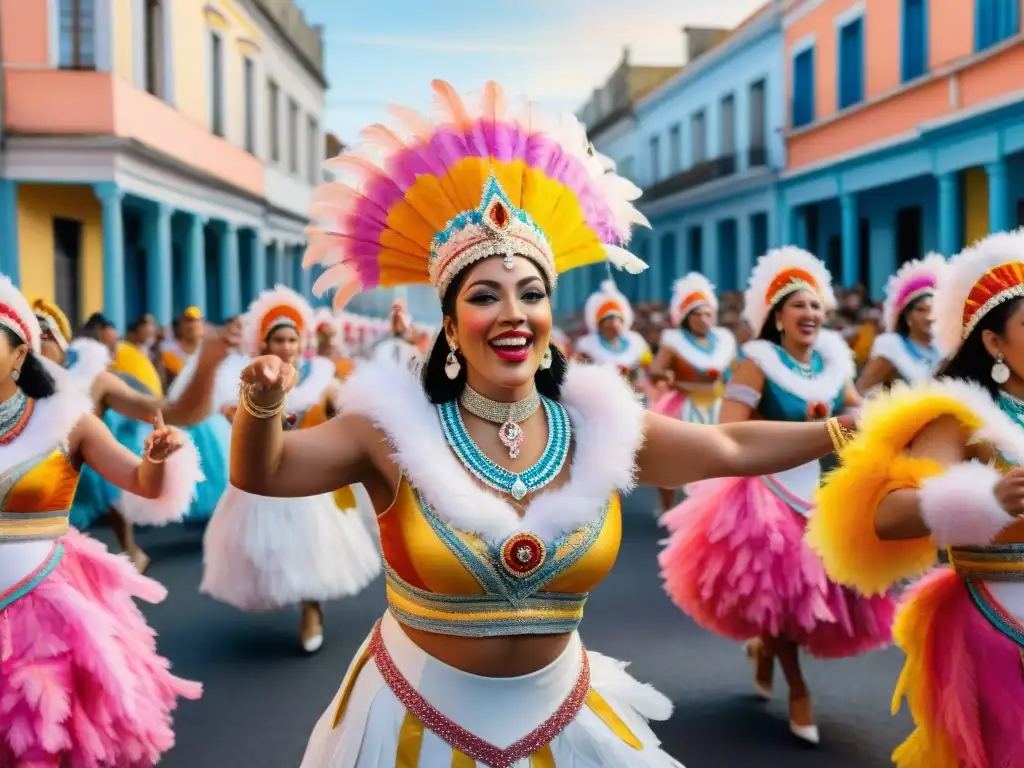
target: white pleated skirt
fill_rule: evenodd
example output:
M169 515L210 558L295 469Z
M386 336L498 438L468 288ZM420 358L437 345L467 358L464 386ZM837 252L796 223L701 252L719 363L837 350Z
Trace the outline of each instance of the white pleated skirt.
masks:
M304 601L325 601L357 594L381 573L381 558L376 533L368 528L367 520L372 518L372 505L362 485L353 487L357 508L341 510L330 494L301 498L271 498L250 494L229 485L219 502L204 535L204 571L200 591L244 611L272 610Z
M584 649L577 633L557 660L538 672L515 678L486 678L459 671L431 657L411 641L391 614L386 612L381 625L382 640L397 669L419 694L443 715L490 744L505 749L548 721L577 684L584 652L590 663L591 687L615 715L602 714L587 704L549 745L553 768L684 768L662 750L647 721L669 719L672 703L650 686L638 682L625 671L626 664ZM421 737L411 739L402 726L407 723L406 709L385 682L373 659L360 665L372 638L372 632L351 665L343 684L311 734L301 768L441 768L486 765L467 761L432 731L423 730ZM343 718L335 728L337 709L347 691ZM626 740L608 721L627 728L633 738ZM531 768L530 757L514 762L514 768Z

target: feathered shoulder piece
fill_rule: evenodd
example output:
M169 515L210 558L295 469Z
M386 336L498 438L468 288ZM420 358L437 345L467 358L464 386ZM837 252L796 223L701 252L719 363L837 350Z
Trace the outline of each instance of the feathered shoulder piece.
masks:
M589 296L584 307L584 319L589 332L596 332L601 322L608 317L617 316L622 320L624 329L628 330L632 328L633 320L633 313L630 303L618 289L614 281L608 279L601 283L599 290Z
M261 292L257 299L253 301L243 318L243 339L246 351L253 356L260 356L267 337L277 328L287 326L295 328L304 345L309 341L315 329L314 313L310 305L300 294L283 285L277 285L274 289Z
M940 274L935 291L934 308L936 343L944 357L950 357L990 311L1004 302L1024 295L1024 229L990 235L953 257Z
M303 264L329 266L313 288L318 293L336 287L335 305L341 307L357 292L376 288L430 282L441 296L461 269L485 257L502 256L510 268L514 254L531 258L553 286L559 272L607 260L634 273L647 266L624 249L634 224L648 224L632 203L641 193L635 185L611 171L611 162L596 153L575 117L549 121L530 105L517 112L510 109L504 91L493 81L486 84L476 104L465 103L447 81L433 81L437 115L431 119L402 106L389 109L398 126L372 125L363 130L361 147L326 162L338 180L325 184L313 195L310 243Z
M832 278L823 262L809 252L794 246L787 246L772 250L760 257L751 274L748 288L745 294L745 315L753 331L755 337L759 335L772 308L789 294L799 290L809 290L818 295L826 310L835 309L836 300L832 287Z
M947 262L941 254L930 253L924 259L909 261L902 265L896 273L890 277L886 287L885 298L883 306L883 318L886 330L893 333L896 329L900 315L907 306L922 296L934 294L939 277Z
M686 316L694 309L702 305L709 306L716 317L719 307L714 285L702 274L698 272L690 272L673 283L673 292L669 309L672 326L678 328Z

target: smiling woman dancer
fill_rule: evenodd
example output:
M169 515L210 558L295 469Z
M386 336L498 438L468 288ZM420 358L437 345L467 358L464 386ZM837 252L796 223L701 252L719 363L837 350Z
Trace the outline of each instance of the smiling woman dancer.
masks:
M644 264L619 247L640 217L630 203L640 191L605 168L573 118L547 126L532 109L513 118L497 85L489 82L475 117L447 83L434 82L442 117L436 123L397 107L413 136L405 141L381 125L368 128L363 137L387 148L383 169L359 153L333 160L335 170L361 174L353 186L335 181L317 192L314 207L325 228L316 234L306 261L330 263L319 287L338 281L340 301L374 287L431 282L442 299L443 325L419 377L390 364L366 363L357 368L341 395L343 415L313 429L285 434L279 416L295 370L274 357L261 357L245 370L232 442L232 482L254 494L299 497L362 481L379 512L389 608L357 654L336 697L313 731L303 764L307 768L370 768L462 766L592 768L664 768L680 765L663 752L645 720L668 718L671 702L626 674L623 664L583 648L577 632L587 594L612 568L621 538L619 493L639 481L663 488L721 474L763 474L806 462L832 450L825 424L696 426L646 413L625 380L611 367L568 364L551 342L551 293L559 272L608 260L638 271Z
M905 594L893 634L907 657L893 703L906 698L917 729L892 755L899 768L1024 768L1024 385L1024 231L991 235L953 258L939 277L935 294L936 342L948 359L935 380L895 386L889 393L869 401L863 415L865 432L842 451L842 464L818 494L818 512L807 534L832 577L868 593L882 592L903 579L917 577L937 562L936 550L948 548L951 565L932 572Z
M883 309L883 320L887 331L874 339L869 359L858 380L858 388L863 394L880 385L891 386L896 380L911 383L931 378L941 358L932 338L933 314L933 296L938 278L946 264L945 257L930 253L925 259L906 262L888 281Z
M174 743L170 714L179 696L198 698L201 686L171 676L168 662L157 654L154 634L135 605L133 597L159 603L166 593L160 585L138 574L125 558L111 554L100 544L68 527L68 513L82 467L87 464L127 493L151 499L176 499L179 515L196 489L186 481L198 474L195 451L182 451L182 437L157 422L140 459L121 446L93 413L93 403L69 374L40 355L42 331L27 301L6 277L0 277L0 470L4 489L0 504L0 766L152 766Z
M802 542L807 519L813 512L811 500L820 478L820 462L813 460L786 472L755 478L728 478L689 487L687 500L664 516L670 539L659 558L666 589L673 601L703 627L735 641L755 639L746 646L755 663L755 687L761 697L770 698L776 659L780 663L789 687L790 729L798 738L817 744L819 736L799 661L800 647L821 658L849 656L889 644L894 605L887 597L867 598L828 581L820 561ZM781 422L818 422L861 401L852 385L853 363L849 348L837 334L822 328L826 311L836 306L829 273L816 257L798 248L787 247L764 254L753 270L745 297L746 316L759 338L743 346L738 366L726 390L719 421L726 423L759 419Z
M589 332L577 340L574 346L576 356L582 361L616 366L632 383L637 384L645 369L652 359L652 353L645 339L633 329L634 315L629 301L618 289L612 279L603 281L599 289L588 298L584 307L584 318Z

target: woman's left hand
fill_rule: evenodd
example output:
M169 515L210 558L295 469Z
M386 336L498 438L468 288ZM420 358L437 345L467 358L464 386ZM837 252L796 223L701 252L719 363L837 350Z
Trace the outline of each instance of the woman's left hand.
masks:
M183 443L180 433L176 430L166 427L163 420L162 413L158 412L154 424L154 430L145 440L143 457L154 463L161 463L182 447Z

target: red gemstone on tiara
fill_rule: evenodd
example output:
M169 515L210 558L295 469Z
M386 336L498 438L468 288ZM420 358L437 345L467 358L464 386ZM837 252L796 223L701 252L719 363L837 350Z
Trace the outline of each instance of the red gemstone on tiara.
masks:
M504 229L508 227L510 223L510 214L504 205L499 201L493 204L489 211L489 216L492 223L499 229Z
M546 548L542 541L532 533L520 533L509 537L505 542L502 548L502 564L511 575L522 578L534 573L543 564L546 554Z

